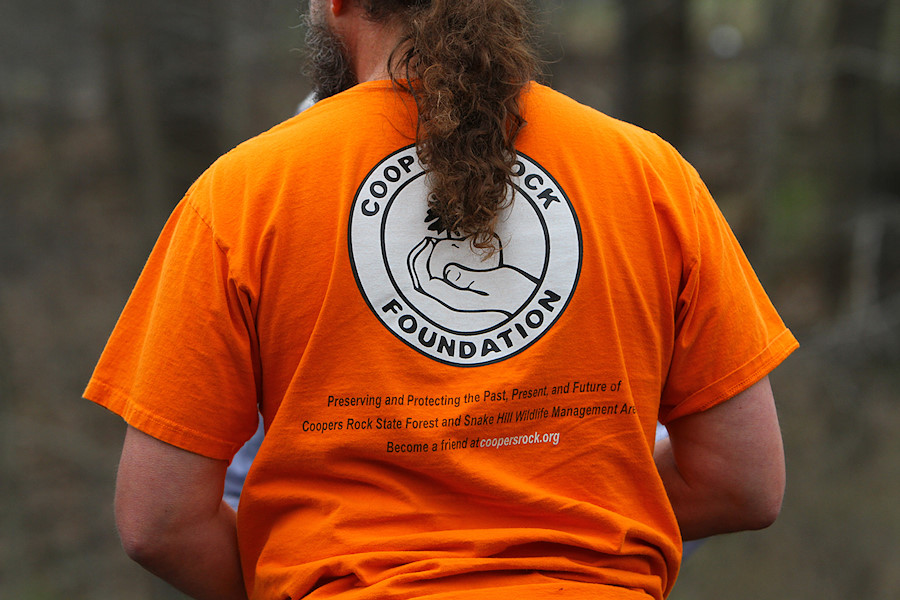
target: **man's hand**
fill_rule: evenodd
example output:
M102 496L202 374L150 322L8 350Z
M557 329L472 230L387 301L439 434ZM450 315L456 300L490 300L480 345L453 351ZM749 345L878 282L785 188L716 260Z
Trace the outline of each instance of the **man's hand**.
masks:
M475 269L468 265L455 262L434 261L434 255L442 242L431 238L426 238L413 249L408 258L408 266L415 290L436 300L452 310L460 312L498 312L510 317L524 305L535 291L537 283L531 276L516 268L506 265L499 264L486 268Z
M785 487L785 467L782 440L770 384L766 377L735 397L706 411L678 419L667 425L670 437L657 443L655 459L685 540L689 540L735 531L764 528L772 524L780 511Z
M208 458L177 448L129 427L126 436L118 472L116 495L116 521L124 549L131 558L164 580L198 600L247 600L238 553L234 511L222 501L225 462Z

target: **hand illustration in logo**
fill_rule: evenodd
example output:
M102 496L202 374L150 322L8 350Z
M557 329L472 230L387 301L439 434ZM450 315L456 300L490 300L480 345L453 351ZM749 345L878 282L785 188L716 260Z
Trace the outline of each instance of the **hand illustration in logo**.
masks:
M525 304L535 291L538 281L530 275L518 268L503 264L502 250L485 260L472 251L466 239L425 237L408 255L407 262L414 289L457 312L499 312L511 317Z

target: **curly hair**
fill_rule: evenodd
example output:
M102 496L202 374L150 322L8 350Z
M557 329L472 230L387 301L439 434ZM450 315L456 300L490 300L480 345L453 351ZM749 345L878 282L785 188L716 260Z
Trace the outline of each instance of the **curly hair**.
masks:
M417 153L429 176L431 191L428 205L448 230L469 238L473 246L490 254L498 249L495 228L500 214L513 200L512 178L516 162L515 141L525 124L519 101L521 91L538 75L539 63L534 47L532 10L527 0L361 0L369 18L378 21L388 20L401 25L404 34L391 55L390 72L395 85L411 93L418 109L416 141Z

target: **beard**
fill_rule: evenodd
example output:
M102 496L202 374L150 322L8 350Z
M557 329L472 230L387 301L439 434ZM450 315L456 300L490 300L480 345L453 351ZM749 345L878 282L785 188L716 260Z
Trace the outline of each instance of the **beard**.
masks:
M353 72L344 41L325 23L315 21L307 14L304 19L306 26L307 65L306 72L312 82L316 101L327 98L353 87L358 83L357 76Z

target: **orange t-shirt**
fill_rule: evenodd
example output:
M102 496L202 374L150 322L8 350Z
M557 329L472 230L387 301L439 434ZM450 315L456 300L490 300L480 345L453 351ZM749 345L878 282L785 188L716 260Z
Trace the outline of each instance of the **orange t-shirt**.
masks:
M696 172L659 138L588 108L535 83L522 98L527 125L519 138L515 197L497 227L503 250L484 261L426 209L427 179L413 149L414 105L387 82L370 82L329 99L225 155L193 185L162 233L84 395L148 434L195 453L228 461L255 429L260 408L267 433L244 488L237 524L246 580L252 599L319 598L663 598L674 583L682 551L678 527L652 458L655 424L707 409L757 382L796 347Z

